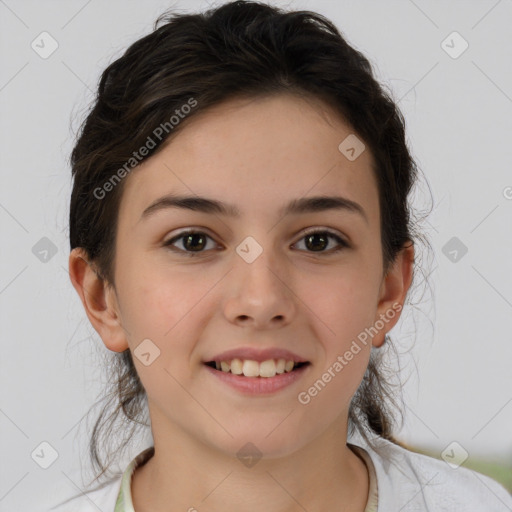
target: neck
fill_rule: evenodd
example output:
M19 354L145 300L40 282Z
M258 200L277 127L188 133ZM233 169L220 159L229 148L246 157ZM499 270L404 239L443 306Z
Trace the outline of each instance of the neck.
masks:
M369 484L368 472L365 463L346 445L346 431L339 431L339 425L335 422L332 428L302 448L286 456L270 459L263 457L255 463L245 462L200 442L179 429L160 437L154 433L155 454L146 464L135 471L132 478L132 498L135 512L167 512L171 510L204 510L221 511L227 508L244 512L263 510L267 512L315 512L330 509L346 512L363 512L368 498Z

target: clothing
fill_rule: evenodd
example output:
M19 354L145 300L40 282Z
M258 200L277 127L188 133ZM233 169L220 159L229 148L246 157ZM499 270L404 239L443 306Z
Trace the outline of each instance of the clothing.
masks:
M512 512L512 497L502 485L488 477L462 466L454 469L444 461L413 452L377 436L371 436L372 445L368 444L357 432L346 441L348 445L365 463L369 471L370 483L370 490L365 512ZM52 512L134 512L131 498L130 483L132 474L136 467L147 461L154 454L154 448L150 447L140 453L129 463L124 472L92 491L52 508Z

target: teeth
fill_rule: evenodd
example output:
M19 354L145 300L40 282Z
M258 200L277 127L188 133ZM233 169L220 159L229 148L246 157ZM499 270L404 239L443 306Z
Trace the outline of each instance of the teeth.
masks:
M250 360L244 360L242 368L242 373L247 377L258 377L260 372L260 366L258 362Z
M281 374L285 372L289 372L293 370L295 364L292 360L287 361L282 358L276 360L272 359L267 360L260 363L253 360L243 360L236 358L231 361L226 361L216 362L216 369L225 372L230 372L237 375L243 375L247 377L273 377L277 374Z
M258 371L258 375L262 377L271 377L275 376L277 372L276 369L276 365L274 360L268 360L260 363L257 367ZM292 363L292 367L293 369L293 365Z
M230 372L237 375L241 375L243 372L243 364L241 360L239 359L234 359L229 366Z
M278 374L280 374L284 373L286 364L286 361L283 359L278 359L276 366L276 373Z

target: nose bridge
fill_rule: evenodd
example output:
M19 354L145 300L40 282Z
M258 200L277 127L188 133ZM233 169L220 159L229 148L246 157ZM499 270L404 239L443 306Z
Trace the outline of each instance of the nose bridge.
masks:
M235 258L236 272L241 276L241 282L251 289L262 291L263 289L268 293L277 293L282 286L281 282L276 276L280 271L277 264L278 258L273 252L270 235L266 237L264 242L261 245L253 236L248 236L236 247L236 251L238 258Z
M265 238L265 242L261 245L253 236L247 236L235 249L234 266L231 278L232 287L231 295L226 308L226 313L232 321L239 317L252 317L257 323L265 323L277 317L289 320L293 312L293 294L290 289L289 279L284 266L279 264L281 258L273 253L270 236Z

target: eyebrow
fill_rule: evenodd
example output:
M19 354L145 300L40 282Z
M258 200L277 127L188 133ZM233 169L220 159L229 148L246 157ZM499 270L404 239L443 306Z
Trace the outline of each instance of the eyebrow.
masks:
M217 214L236 218L240 218L240 210L234 205L225 203L205 197L168 194L156 200L144 210L139 220L147 219L158 211L169 209L180 209L189 210L211 214ZM323 195L321 196L305 197L292 200L278 211L278 216L282 216L290 214L301 214L321 212L332 210L344 211L360 215L368 224L368 218L364 210L360 204L347 198L339 196L329 196Z

